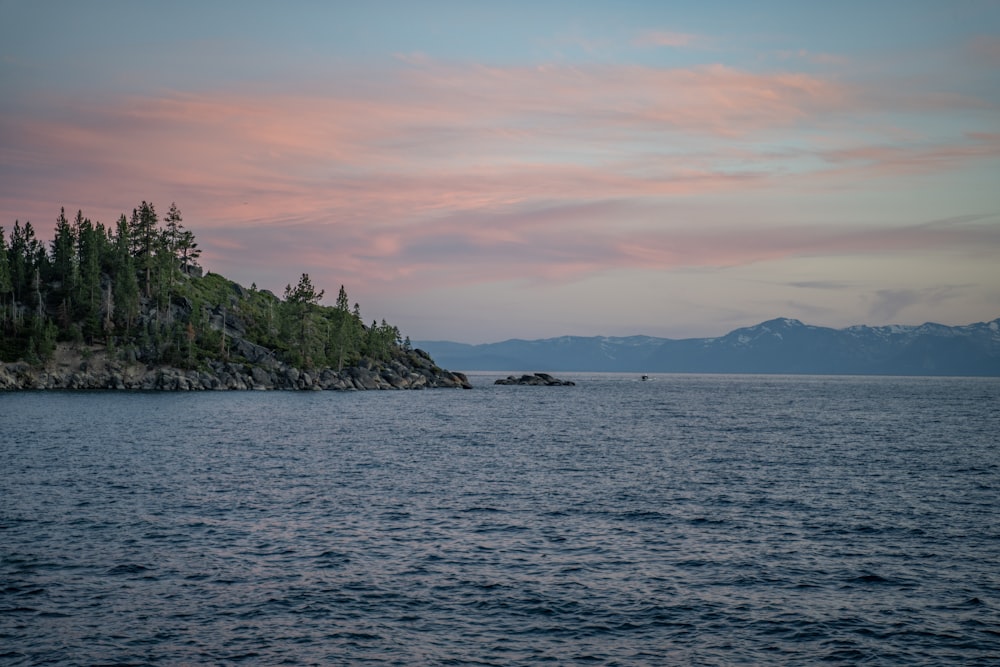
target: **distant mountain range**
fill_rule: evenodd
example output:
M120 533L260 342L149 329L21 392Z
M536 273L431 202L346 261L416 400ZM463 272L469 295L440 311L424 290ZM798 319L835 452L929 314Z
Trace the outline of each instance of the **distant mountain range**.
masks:
M1000 376L1000 319L963 326L951 326L929 323L918 326L855 326L839 329L808 325L794 319L777 318L714 338L670 339L642 336L618 337L586 337L568 336L538 340L514 340L476 345L444 341L419 341L413 344L427 352L443 367L471 371L550 371L801 374L914 375L943 376Z

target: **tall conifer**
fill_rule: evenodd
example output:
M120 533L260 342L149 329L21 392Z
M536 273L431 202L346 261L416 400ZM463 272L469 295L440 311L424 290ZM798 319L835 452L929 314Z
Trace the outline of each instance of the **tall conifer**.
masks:
M138 314L139 308L139 288L136 276L136 271L131 252L131 236L128 222L124 214L118 219L115 241L115 262L113 288L113 302L116 319L124 326L126 332L130 330Z
M65 209L62 208L56 223L54 238L51 245L52 265L53 278L62 284L59 293L64 299L75 294L77 280L76 259L77 241L73 229L65 216Z
M0 225L0 324L13 319L13 301L12 297L13 289L13 284L11 276L9 257L4 236L4 229ZM8 317L8 295L10 295L10 313Z

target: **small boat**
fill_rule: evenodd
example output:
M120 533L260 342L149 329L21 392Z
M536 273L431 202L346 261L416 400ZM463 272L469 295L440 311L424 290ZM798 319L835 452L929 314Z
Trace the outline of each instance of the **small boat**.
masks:
M641 380L643 381L646 381L650 379L648 375L645 374L641 376Z

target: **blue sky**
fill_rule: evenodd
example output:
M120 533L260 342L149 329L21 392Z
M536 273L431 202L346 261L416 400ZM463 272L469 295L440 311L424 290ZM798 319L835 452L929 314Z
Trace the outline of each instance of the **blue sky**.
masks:
M61 205L108 224L144 199L164 210L175 201L201 243L205 268L278 292L305 272L331 295L343 283L368 320L386 318L413 338L478 342L563 335L709 336L779 315L824 325L981 321L1000 316L1000 28L1000 5L994 2L701 3L675 2L416 3L26 2L3 0L0 11L0 226L27 219L48 235Z

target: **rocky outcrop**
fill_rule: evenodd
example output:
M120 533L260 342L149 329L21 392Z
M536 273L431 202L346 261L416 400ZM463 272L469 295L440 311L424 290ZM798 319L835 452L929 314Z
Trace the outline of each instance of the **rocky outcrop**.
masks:
M358 365L340 370L330 368L314 369L299 369L278 361L268 349L257 346L243 350L245 362L212 360L199 369L184 369L170 366L129 363L109 356L102 348L77 348L67 345L60 345L53 359L42 367L23 362L0 364L0 391L29 390L144 390L183 391L222 390L376 390L442 388L472 388L465 374L440 369L427 354L420 350L407 351L388 361L361 360Z
M519 377L513 376L496 380L494 384L499 385L519 385L542 386L575 386L574 382L566 380L562 380L545 373L535 373L530 375L526 374Z

